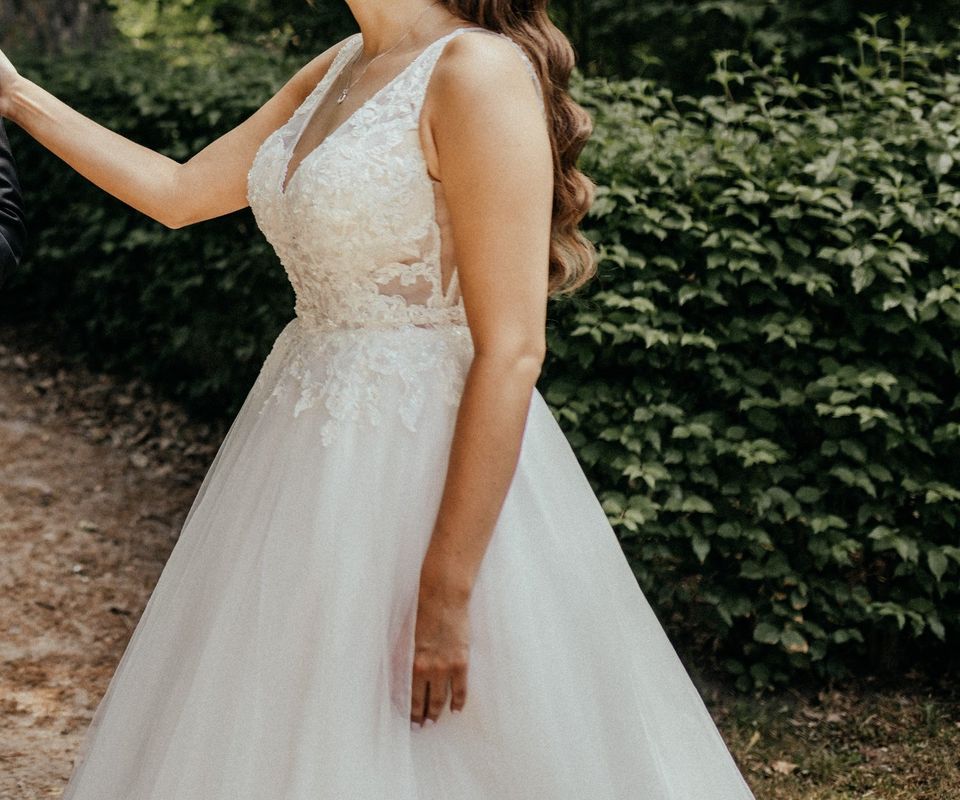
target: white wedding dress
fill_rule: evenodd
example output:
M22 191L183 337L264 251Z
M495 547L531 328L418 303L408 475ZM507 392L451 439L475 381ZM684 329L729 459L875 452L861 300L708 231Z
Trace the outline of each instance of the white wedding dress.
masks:
M347 39L327 74L288 122L263 142L249 174L249 200L259 225L276 249L296 291L296 315L281 332L204 478L180 535L81 744L63 800L747 800L753 797L693 684L636 582L598 500L543 398L533 391L517 469L479 572L470 605L471 643L466 708L423 730L410 724L410 679L419 570L439 503L458 403L473 347L444 239L445 215L440 185L427 174L417 128L428 79L447 41L474 28L458 28L433 42L287 175L289 155L311 112L346 61L363 44L359 33Z

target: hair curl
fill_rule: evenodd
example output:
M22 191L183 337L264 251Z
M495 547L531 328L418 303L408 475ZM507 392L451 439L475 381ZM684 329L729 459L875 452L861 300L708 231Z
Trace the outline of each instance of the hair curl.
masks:
M579 228L594 199L596 185L575 165L593 130L593 121L588 112L573 100L568 90L569 80L576 61L574 50L568 38L554 25L547 12L548 0L442 0L447 9L462 19L508 36L524 49L538 73L548 114L555 176L548 288L551 295L573 292L593 276L597 268L595 247Z

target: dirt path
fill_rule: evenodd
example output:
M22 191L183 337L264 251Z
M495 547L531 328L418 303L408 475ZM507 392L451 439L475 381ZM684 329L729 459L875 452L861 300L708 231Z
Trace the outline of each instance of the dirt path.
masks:
M0 799L59 797L71 767L75 749L166 560L195 491L222 435L189 421L174 405L155 400L147 388L137 383L121 384L60 363L56 355L24 344L22 334L0 329L0 674Z

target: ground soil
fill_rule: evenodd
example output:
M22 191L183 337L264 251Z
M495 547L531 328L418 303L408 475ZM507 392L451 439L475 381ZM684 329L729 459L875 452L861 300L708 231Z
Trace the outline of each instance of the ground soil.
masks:
M154 398L149 388L136 381L124 382L64 363L53 351L16 331L0 329L0 676L0 799L60 797L79 741L177 537L182 521L223 431L191 421L176 405Z

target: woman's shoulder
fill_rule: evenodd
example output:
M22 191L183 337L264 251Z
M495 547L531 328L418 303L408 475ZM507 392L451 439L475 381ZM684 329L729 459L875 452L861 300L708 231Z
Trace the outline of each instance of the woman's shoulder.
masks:
M436 156L438 163L434 176L444 171L441 152L449 153L458 163L457 172L461 178L470 173L469 181L482 181L482 171L496 164L500 174L513 173L529 175L542 174L547 181L551 174L551 142L548 118L539 88L539 78L519 52L521 46L504 36L466 30L444 43L428 83L423 114L434 144L430 149ZM469 159L462 156L467 152L474 154Z
M486 29L468 28L447 42L437 61L433 80L437 85L437 94L441 96L449 94L461 97L498 97L503 103L531 101L542 106L543 90L538 74L524 48L507 35Z

